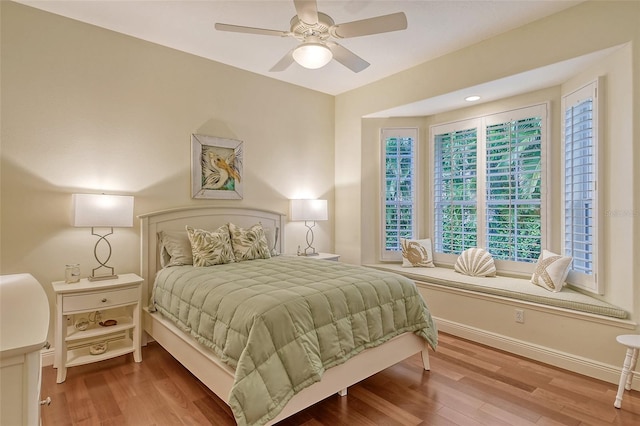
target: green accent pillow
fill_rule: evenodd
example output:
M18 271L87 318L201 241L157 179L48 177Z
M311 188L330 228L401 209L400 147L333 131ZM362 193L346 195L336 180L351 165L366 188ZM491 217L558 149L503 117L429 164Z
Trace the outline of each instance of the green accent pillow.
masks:
M195 229L189 226L185 226L192 247L193 261L193 266L211 266L221 264L231 263L235 261L234 255L230 240L229 229L226 224L214 231L210 231L199 229Z
M231 243L236 261L240 261L258 259L267 259L271 257L269 246L261 223L256 224L247 229L242 228L230 222L228 225L231 239Z

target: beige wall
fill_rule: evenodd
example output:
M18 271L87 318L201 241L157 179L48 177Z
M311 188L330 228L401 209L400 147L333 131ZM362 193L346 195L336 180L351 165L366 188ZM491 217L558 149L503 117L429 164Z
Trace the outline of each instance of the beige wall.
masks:
M1 102L1 274L30 272L42 283L52 300L50 281L63 279L65 263L80 262L83 276L98 264L93 258L94 239L87 228L71 227L71 194L77 192L129 194L135 196L135 214L186 205L229 205L266 208L287 214L289 197L306 196L328 198L332 220L334 167L334 98L329 96L105 30L4 0L1 4ZM193 200L190 196L190 135L194 133L244 140L244 200ZM110 239L113 247L112 265L120 272L139 271L138 221L134 227L117 229ZM333 221L318 223L314 246L323 251L333 251ZM304 242L304 227L298 222L287 224L285 245L290 252Z

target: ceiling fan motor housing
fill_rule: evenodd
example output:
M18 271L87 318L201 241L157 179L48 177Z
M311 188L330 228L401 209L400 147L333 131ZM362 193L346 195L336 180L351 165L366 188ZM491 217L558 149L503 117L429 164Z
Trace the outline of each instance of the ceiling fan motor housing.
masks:
M303 40L308 36L314 36L324 40L330 37L329 30L335 23L331 17L321 12L318 12L318 22L314 24L308 24L302 21L297 15L293 16L290 22L291 26L290 31L294 34L296 38Z

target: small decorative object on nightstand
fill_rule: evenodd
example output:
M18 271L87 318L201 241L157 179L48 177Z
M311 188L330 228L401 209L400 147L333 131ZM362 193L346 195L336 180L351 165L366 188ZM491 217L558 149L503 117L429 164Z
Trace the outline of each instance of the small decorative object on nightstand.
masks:
M318 253L318 256L314 257L315 259L324 260L335 261L339 261L340 256L339 254L327 253Z
M57 384L66 381L66 368L104 360L133 352L134 362L141 362L141 286L143 279L135 274L121 274L117 279L90 282L86 277L75 284L68 284L64 281L52 282L53 289L56 294L56 322L54 367L57 368ZM77 314L77 319L70 318Z
M340 256L339 254L327 253L316 253L316 255L314 256L302 256L302 258L309 259L320 260L339 261ZM287 254L284 256L295 256L297 257L299 255Z

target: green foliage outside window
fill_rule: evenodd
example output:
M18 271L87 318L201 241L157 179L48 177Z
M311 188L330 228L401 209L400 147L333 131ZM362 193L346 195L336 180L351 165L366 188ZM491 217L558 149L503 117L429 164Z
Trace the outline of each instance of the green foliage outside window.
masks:
M495 258L499 259L535 262L540 254L541 234L540 202L541 198L541 119L537 117L524 119L487 127L486 141L487 199L487 248Z
M384 246L386 250L395 251L400 251L400 238L412 238L414 219L413 215L414 193L413 183L414 163L414 138L403 138L395 137L386 139L384 143L385 163L385 236Z

